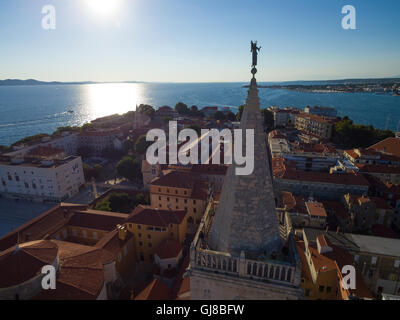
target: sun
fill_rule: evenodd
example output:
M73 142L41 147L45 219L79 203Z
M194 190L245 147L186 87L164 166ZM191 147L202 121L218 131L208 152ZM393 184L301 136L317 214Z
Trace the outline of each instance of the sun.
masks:
M86 0L87 3L93 12L99 15L106 16L112 15L120 6L121 0Z

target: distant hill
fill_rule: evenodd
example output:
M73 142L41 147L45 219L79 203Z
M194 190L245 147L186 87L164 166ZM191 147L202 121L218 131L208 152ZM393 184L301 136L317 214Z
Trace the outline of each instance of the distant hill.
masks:
M49 82L41 81L33 79L22 80L18 79L7 79L5 80L0 80L0 86L27 86L48 85L76 85L87 84L91 84L102 83L100 82L87 81L77 82L61 82L55 81ZM135 81L127 81L125 82L120 82L123 83L138 83Z

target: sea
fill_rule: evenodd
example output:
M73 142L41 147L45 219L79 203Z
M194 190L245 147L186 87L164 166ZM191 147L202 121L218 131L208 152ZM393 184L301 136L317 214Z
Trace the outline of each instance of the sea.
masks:
M73 126L80 125L100 117L118 113L121 114L134 109L141 104L150 104L156 108L166 105L173 106L178 102L183 102L189 106L195 105L199 107L209 106L228 107L236 113L239 106L244 103L247 91L243 86L248 83L240 83L114 83L22 86L0 86L0 145L9 145L27 136L42 133L51 133L61 126ZM303 108L308 105L330 106L336 108L339 116L348 116L356 123L374 126L381 129L389 129L397 131L400 129L400 97L384 94L362 93L324 93L302 92L290 90L259 88L259 94L262 108L273 106ZM258 83L265 86L271 83ZM323 84L321 81L314 84Z

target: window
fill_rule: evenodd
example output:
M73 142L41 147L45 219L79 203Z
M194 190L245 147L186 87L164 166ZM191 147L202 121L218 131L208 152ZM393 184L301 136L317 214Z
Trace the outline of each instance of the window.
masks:
M150 247L152 247L152 243L149 242L148 245Z
M331 291L331 287L327 286L326 291L328 293L332 292Z
M377 257L372 257L371 260L371 264L375 265L377 262Z
M355 255L354 257L354 261L357 262L359 261L359 255Z
M322 292L324 291L324 286L319 286L319 291Z
M24 186L25 184L25 188L29 188L29 184L25 182Z
M143 261L144 261L144 254L142 253L140 253L140 260Z
M310 296L310 289L306 289L305 292L305 296Z
M149 233L148 235L148 239L151 239L151 235Z
M399 268L400 266L400 260L395 260L394 265L395 268Z
M142 234L140 233L138 233L138 237L141 238L142 236Z
M136 227L140 230L141 229L141 225L139 225Z
M93 232L93 237L94 239L98 239L98 235L97 232Z
M139 246L142 246L143 245L142 241L139 241Z

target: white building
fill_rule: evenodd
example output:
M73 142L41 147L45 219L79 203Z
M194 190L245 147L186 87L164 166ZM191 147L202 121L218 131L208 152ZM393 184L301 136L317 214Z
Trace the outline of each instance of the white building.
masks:
M47 147L49 146L53 148L60 148L64 150L67 156L75 155L78 148L79 147L78 142L78 133L63 132L60 137L54 138L46 137L42 139L41 143L36 143L32 145L18 146L14 147L14 151L4 154L5 156L16 157L26 157L30 151L36 148L41 147Z
M79 192L80 186L85 182L81 157L71 157L60 160L44 160L28 158L20 158L0 157L0 193L8 197L31 199L37 201L63 201Z

